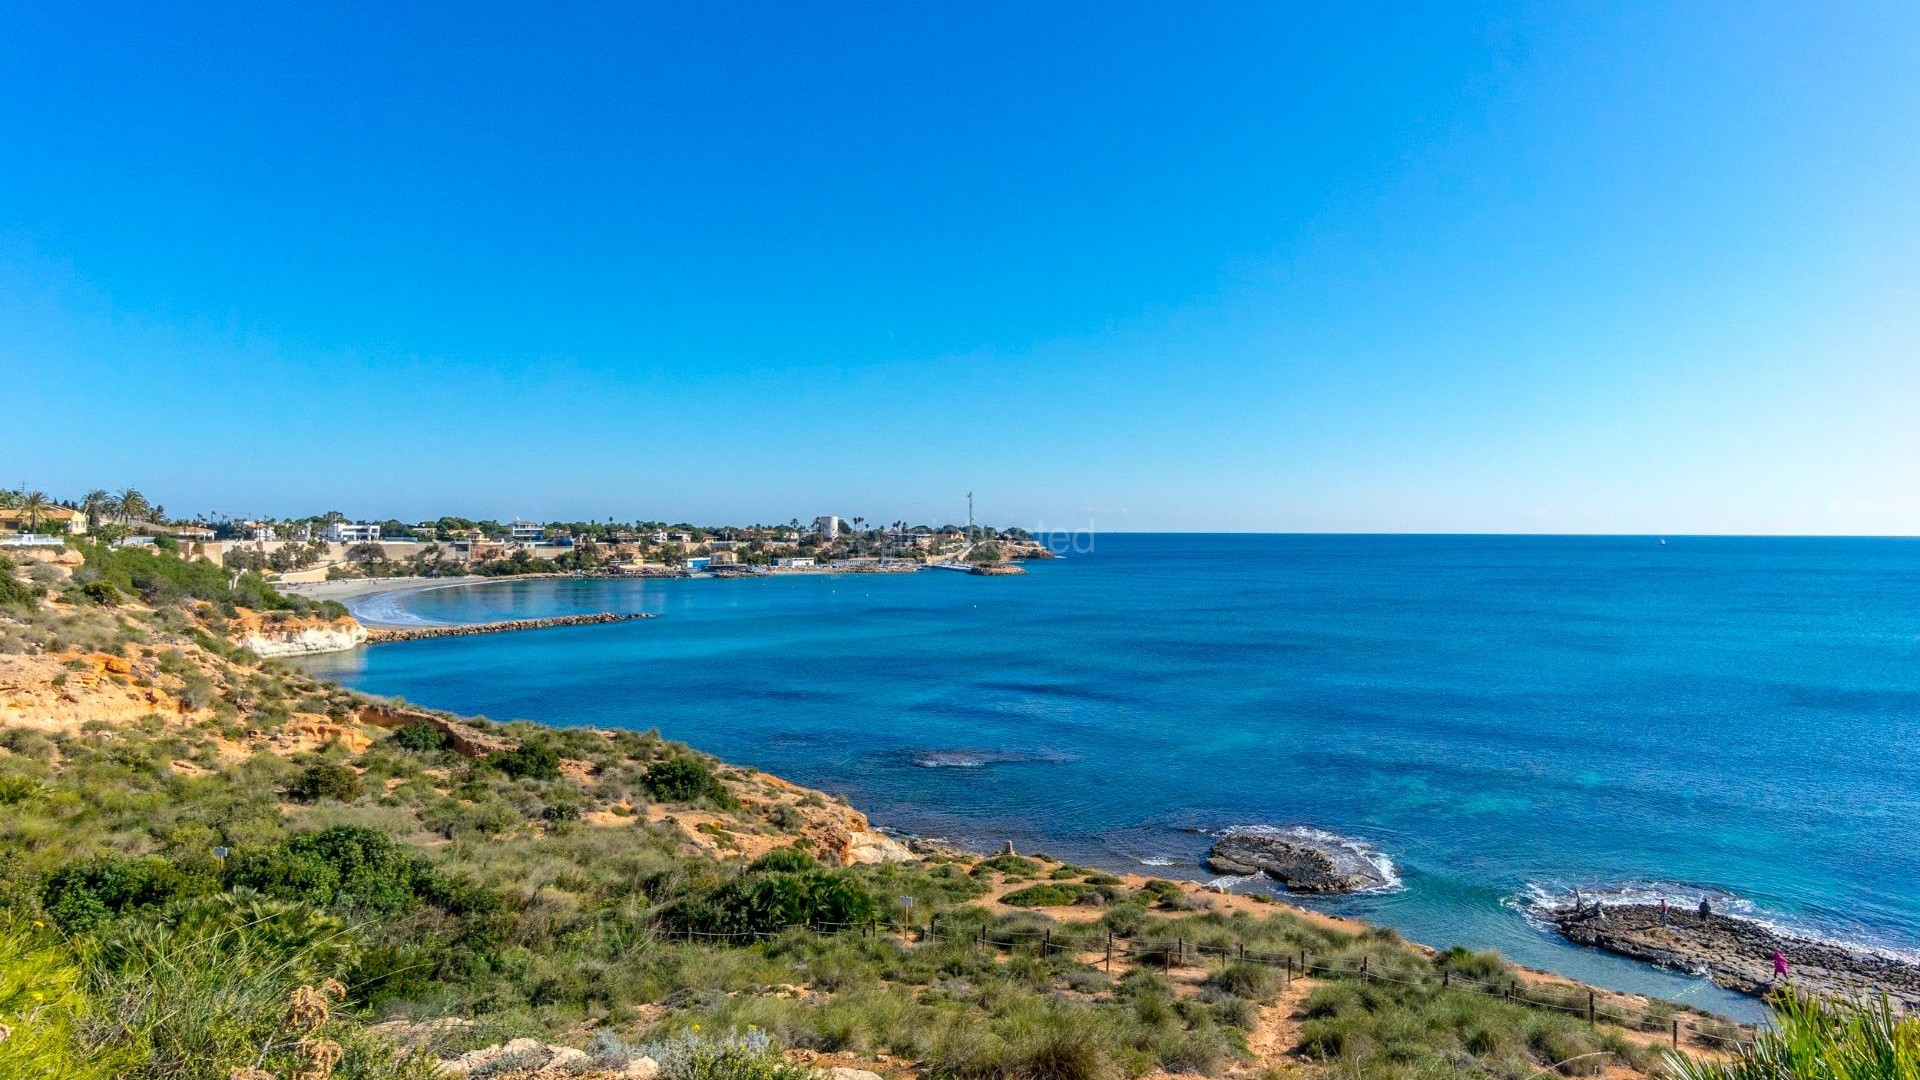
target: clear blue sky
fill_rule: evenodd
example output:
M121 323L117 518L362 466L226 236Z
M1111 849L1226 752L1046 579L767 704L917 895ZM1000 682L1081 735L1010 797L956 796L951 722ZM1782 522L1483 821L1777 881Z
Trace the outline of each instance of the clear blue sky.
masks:
M951 521L976 490L983 518L1008 524L1134 529L1920 533L1920 4L1044 5L969 4L423 5L9 5L0 10L0 478L64 495L134 484L174 511L771 520L821 513Z

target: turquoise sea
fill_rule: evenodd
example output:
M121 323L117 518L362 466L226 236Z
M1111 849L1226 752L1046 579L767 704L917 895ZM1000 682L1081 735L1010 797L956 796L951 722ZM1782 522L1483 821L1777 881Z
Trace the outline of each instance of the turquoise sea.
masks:
M365 690L493 718L643 728L847 797L885 827L991 848L1004 840L1091 864L1199 878L1210 833L1235 827L1312 828L1347 838L1392 864L1396 889L1316 904L1393 926L1420 942L1496 948L1521 962L1751 1017L1756 1008L1703 982L1567 946L1527 918L1532 905L1570 890L1716 897L1721 907L1875 947L1920 951L1920 540L1098 535L1089 550L1005 579L949 573L659 581L538 580L425 591L357 602L385 620L453 622L606 610L658 613L642 622L387 645L308 661L312 670Z

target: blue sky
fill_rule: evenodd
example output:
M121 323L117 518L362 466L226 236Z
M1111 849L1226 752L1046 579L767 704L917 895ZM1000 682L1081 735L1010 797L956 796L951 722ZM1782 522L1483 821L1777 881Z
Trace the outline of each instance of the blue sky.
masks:
M1897 4L1083 5L857 5L188 5L10 5L0 14L0 479L65 495L133 483L175 511L771 520L821 513L951 521L976 490L984 519L1032 526L1186 530L1920 533L1920 6Z

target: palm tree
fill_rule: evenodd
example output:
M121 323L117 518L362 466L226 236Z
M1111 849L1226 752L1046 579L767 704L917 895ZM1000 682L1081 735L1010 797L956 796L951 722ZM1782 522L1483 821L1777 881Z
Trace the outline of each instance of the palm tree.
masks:
M112 496L103 489L95 489L88 492L80 504L80 509L86 514L90 531L97 529L103 517L111 512Z
M45 493L37 490L26 493L21 499L19 508L27 517L29 525L28 532L38 532L41 516L52 505Z
M123 489L115 498L117 513L122 520L129 523L145 519L152 508L146 498L136 489L129 487Z

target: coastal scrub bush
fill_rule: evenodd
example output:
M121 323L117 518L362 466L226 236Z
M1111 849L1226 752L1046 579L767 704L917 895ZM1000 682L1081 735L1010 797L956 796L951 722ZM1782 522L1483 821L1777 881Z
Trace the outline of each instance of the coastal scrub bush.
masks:
M70 933L84 932L126 911L163 904L177 897L212 891L218 884L155 855L137 858L111 858L62 867L50 875L41 888L41 907L60 927Z
M116 606L122 600L122 594L110 581L96 580L82 585L78 590L80 598L87 602L106 607Z
M1208 980L1211 985L1238 997L1265 1001L1280 989L1283 977L1281 972L1270 965L1235 961L1228 964Z
M1091 887L1078 884L1047 883L1034 885L1008 893L1002 897L1002 902L1010 906L1026 907L1069 906L1077 903L1094 891Z
M762 1030L750 1029L721 1036L704 1035L696 1030L642 1048L639 1055L651 1058L659 1064L659 1080L813 1080L815 1073L803 1066L786 1062L774 1045L772 1037Z
M416 722L401 727L394 732L393 741L401 748L418 753L431 752L445 749L450 741L446 732L436 725L423 722Z
M107 1080L125 1075L125 1048L87 1047L80 1038L95 1011L87 994L82 970L72 955L59 944L23 926L0 929L0 1024L5 1026L4 1045L0 1045L0 1075L17 1078L58 1077L64 1080Z
M1149 903L1164 907L1175 907L1185 900L1187 894L1178 884L1162 879L1151 879L1142 885L1137 894Z
M23 582L15 578L10 565L0 566L0 607L31 608L45 592L42 587Z
M1010 880L1037 877L1043 868L1037 861L1017 855L1003 854L980 860L971 872L977 876L992 872L999 872Z
M551 780L560 777L560 757L554 750L543 745L528 742L506 751L495 752L485 759L488 764L509 776L518 779Z
M425 897L443 894L446 887L422 857L407 850L384 833L358 826L338 826L318 832L297 834L275 849L238 852L230 861L226 877L228 886L252 888L271 897L378 913L394 913L418 906Z
M715 773L702 760L682 754L659 761L648 768L643 781L648 791L654 798L671 803L690 803L704 799L718 806L726 807L733 805L733 800Z
M792 847L771 850L752 862L749 867L750 872L782 871L789 872L804 872L817 869L819 864L810 854Z
M1669 1052L1665 1064L1676 1080L1824 1080L1831 1077L1895 1080L1920 1075L1920 1018L1896 1014L1885 996L1866 1005L1851 1005L1837 1000L1821 1000L1789 991L1772 997L1773 1026L1762 1028L1730 1058L1718 1061Z
M308 766L289 784L288 793L291 798L303 802L315 802L325 798L348 803L362 794L362 785L358 774L351 767L338 763L324 762Z
M669 913L669 922L685 929L711 934L766 935L797 926L814 926L834 930L864 925L877 916L879 905L873 893L854 876L844 871L814 869L799 871L777 870L744 873L682 903Z

